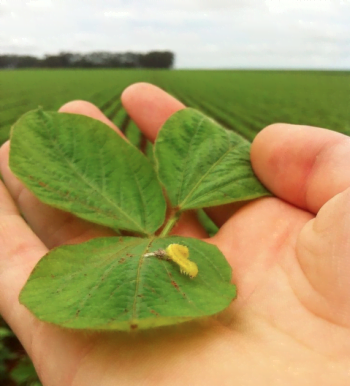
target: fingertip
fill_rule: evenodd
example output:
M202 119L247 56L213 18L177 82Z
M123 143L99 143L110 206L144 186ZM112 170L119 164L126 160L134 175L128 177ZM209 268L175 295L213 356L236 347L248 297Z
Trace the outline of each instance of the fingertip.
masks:
M310 172L316 151L315 144L307 126L296 125L280 123L276 123L266 127L258 134L253 142L251 150L251 160L253 169L260 181L271 191L279 197L300 207L306 207L305 198L305 183ZM311 131L317 129L310 127Z
M159 89L160 90L158 87L146 82L139 82L133 84L129 86L122 92L121 97L122 104L123 104L126 109L128 105L129 106L132 105L134 99L137 98L140 93L144 93L151 92L155 89Z
M290 124L280 123L275 123L267 126L257 134L252 143L251 148L251 160L254 171L259 173L263 162L268 160L267 158L269 157L280 148L283 146L283 141L281 141L281 132L283 135L283 137L288 137L291 133L296 131L300 126Z
M125 108L132 119L149 140L154 141L160 128L170 116L179 110L185 108L185 105L165 91L154 85L142 82L140 83L135 83L124 90L121 97L122 103Z
M91 114L102 113L100 109L96 106L90 102L82 100L75 100L64 104L58 111L60 112L77 114L86 115L90 116Z
M287 157L290 151L287 147L291 145L289 138L292 131L297 129L292 125L281 123L275 123L270 125L269 125L259 132L252 143L250 157L253 170L259 179L269 190L278 195L281 191L276 191L277 183L277 179L281 178L280 173L286 165Z
M61 113L77 114L84 115L89 117L100 121L104 123L121 134L118 129L116 125L107 118L99 108L92 103L87 101L81 100L75 100L67 103L62 106L58 111Z
M344 165L348 162L347 157L349 146L349 138L342 134L330 130L309 126L286 124L279 123L268 126L257 135L251 147L251 161L253 169L260 181L272 192L277 196L295 205L315 214L323 204L335 194L348 186L348 177L343 173Z

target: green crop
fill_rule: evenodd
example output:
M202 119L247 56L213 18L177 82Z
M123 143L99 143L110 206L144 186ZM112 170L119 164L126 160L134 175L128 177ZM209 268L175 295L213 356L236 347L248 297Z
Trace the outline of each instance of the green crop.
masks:
M81 244L61 246L50 251L36 266L20 295L20 301L40 320L75 329L135 330L174 324L215 314L226 308L236 296L236 287L231 283L232 275L231 267L217 247L197 239L168 235L184 211L261 197L269 194L254 175L249 158L250 144L240 136L223 128L214 121L196 110L188 108L175 113L162 127L155 144L153 158L155 168L142 152L103 123L85 116L36 110L25 114L14 126L11 133L10 166L13 172L42 202L66 211L91 222L111 228L116 232L116 236L96 238ZM172 243L188 247L190 263L186 264L186 256L179 259L162 258L164 252ZM170 206L166 211L166 195ZM191 271L186 272L186 266L192 266Z

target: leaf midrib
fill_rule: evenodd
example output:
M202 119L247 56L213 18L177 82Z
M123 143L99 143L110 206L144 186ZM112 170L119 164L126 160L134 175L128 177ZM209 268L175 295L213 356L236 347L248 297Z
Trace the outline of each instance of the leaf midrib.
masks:
M191 196L192 194L211 171L214 168L218 165L221 161L234 147L233 147L230 142L229 148L216 162L212 164L210 168L203 175L197 182L191 190L187 195L179 206L181 208L183 208L186 202ZM226 132L227 138L228 136Z
M185 177L185 171L187 170L186 166L188 163L188 159L191 151L192 145L194 139L197 134L200 127L205 118L206 117L202 117L198 123L197 123L194 134L192 136L191 140L189 144L187 153L186 158L184 161L185 168L183 170L181 181L177 197L177 201L179 204L180 197L183 189L183 185Z
M137 224L131 217L120 208L107 196L93 185L80 174L74 164L67 158L65 153L61 149L57 141L53 138L51 130L49 130L47 122L41 117L40 117L49 134L49 139L53 145L58 151L62 156L66 163L71 169L81 180L81 181L86 183L91 189L99 194L118 211L124 215L132 223L140 230L144 233L148 235L148 232ZM107 213L105 215L109 217ZM80 202L79 200L76 201Z
M136 312L136 308L138 300L137 294L138 296L139 292L140 282L141 271L144 259L144 254L147 253L154 239L153 238L149 240L149 241L139 260L136 277L136 284L135 288L134 299L132 309L132 320L135 320Z

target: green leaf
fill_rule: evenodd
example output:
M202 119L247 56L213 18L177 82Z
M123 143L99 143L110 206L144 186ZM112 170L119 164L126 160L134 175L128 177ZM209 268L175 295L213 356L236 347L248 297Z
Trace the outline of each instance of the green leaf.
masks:
M0 340L2 340L4 338L11 336L13 336L13 334L11 330L7 328L0 327Z
M269 193L257 179L252 169L250 161L250 143L234 132L226 130L213 120L196 110L188 108L177 112L164 124L158 135L155 146L155 156L157 161L158 173L160 180L165 187L172 205L182 210L214 206L242 200L247 200L269 195Z
M106 125L97 120L82 115L51 112L45 112L40 109L24 114L14 126L11 134L10 167L14 174L43 202L76 215L92 222L116 229L122 229L152 235L162 224L165 217L166 203L152 165L142 153Z
M24 357L18 362L16 366L11 372L11 379L17 383L15 384L22 385L40 385L40 384L37 380L38 378L34 367L32 363L28 357Z
M125 136L127 137L131 144L132 144L136 147L139 148L140 146L142 134L140 130L137 126L133 120L130 120L125 131Z
M20 301L41 320L72 329L124 330L141 329L174 324L197 318L215 314L227 307L236 295L236 288L231 282L231 267L217 247L196 239L172 236L165 238L144 239L128 237L122 238L115 237L97 238L78 245L68 245L57 248L48 253L36 266L20 295ZM179 268L174 262L165 260L158 257L143 255L166 247L174 242L189 247L190 259L197 264L199 271L197 276L192 279L180 272Z

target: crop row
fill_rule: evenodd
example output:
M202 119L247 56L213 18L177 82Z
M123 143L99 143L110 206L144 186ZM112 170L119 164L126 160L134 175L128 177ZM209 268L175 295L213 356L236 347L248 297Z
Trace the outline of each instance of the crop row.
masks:
M219 122L250 140L265 126L274 122L283 122L319 126L350 134L350 113L348 106L350 99L350 73L340 72L286 72L252 71L151 71L119 70L94 70L56 71L0 71L1 92L0 97L0 143L7 139L10 127L22 114L40 105L47 109L55 110L69 100L80 99L88 100L97 105L135 144L140 145L142 138L135 125L127 115L120 102L120 94L129 84L140 81L151 82L169 91L189 106L197 108L211 116Z

